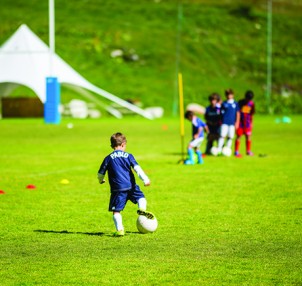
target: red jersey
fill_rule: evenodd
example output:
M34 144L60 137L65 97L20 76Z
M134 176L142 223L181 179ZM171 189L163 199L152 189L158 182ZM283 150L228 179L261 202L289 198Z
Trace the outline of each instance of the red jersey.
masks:
M247 129L251 129L252 127L252 122L253 116L255 112L255 105L253 101L251 100L248 101L248 102L244 99L239 101L240 115L240 121L239 128Z

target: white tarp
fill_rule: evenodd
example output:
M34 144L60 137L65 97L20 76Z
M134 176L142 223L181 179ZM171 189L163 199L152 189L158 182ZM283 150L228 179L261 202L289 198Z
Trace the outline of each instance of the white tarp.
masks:
M153 119L152 115L146 111L92 84L88 81L72 68L62 59L56 54L51 55L49 47L29 29L27 25L23 24L19 28L1 47L0 52L0 94L5 96L10 94L18 85L22 85L26 86L34 91L44 104L46 100L46 77L52 76L57 77L60 84L69 87L74 86L77 90L85 89L99 95L148 119ZM107 106L107 110L117 117L122 117L119 112Z

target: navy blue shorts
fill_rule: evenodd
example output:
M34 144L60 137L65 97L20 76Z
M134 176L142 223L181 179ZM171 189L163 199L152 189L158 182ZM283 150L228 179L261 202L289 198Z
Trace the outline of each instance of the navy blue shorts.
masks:
M123 210L126 205L126 204L129 199L132 203L136 204L139 199L145 197L143 193L140 189L138 185L136 185L135 189L133 189L125 191L119 191L111 192L109 207L109 211L116 211L118 212Z

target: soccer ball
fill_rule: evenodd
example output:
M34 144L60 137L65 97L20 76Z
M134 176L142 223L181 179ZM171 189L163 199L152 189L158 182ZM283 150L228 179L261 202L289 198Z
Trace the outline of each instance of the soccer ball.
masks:
M223 147L222 152L223 155L229 157L231 156L232 152L231 148L227 147Z
M213 146L210 151L212 155L217 156L219 152L219 149L215 146Z
M139 215L136 223L138 231L143 234L155 232L158 226L158 222L155 216L154 215L153 219L149 219L146 217L142 215Z

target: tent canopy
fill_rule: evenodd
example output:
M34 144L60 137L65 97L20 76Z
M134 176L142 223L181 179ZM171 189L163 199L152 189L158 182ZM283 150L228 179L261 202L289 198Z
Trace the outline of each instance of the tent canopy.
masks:
M134 112L148 119L153 119L152 114L94 85L83 77L56 54L52 54L48 46L29 29L27 25L23 24L19 28L1 47L0 52L0 93L5 96L9 95L14 89L20 85L26 86L34 91L44 104L46 100L46 78L50 76L57 77L60 84L69 87L73 87L73 89L84 95L90 92L94 93ZM107 105L106 109L112 114L117 117L122 117L121 113L117 110Z

